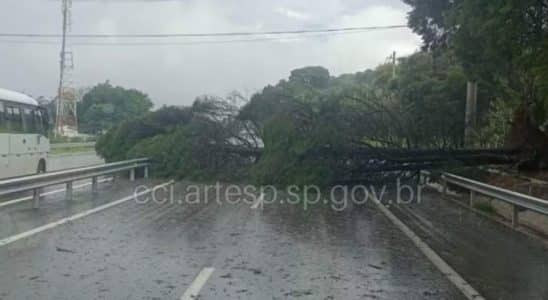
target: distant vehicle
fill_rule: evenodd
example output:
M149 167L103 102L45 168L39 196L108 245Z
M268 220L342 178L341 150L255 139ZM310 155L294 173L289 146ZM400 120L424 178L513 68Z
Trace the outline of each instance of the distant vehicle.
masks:
M47 159L50 148L49 138L47 138L48 126L48 118L47 111L39 106L36 100L26 95L16 92L4 89L0 89L0 178L5 178L46 172L47 166Z

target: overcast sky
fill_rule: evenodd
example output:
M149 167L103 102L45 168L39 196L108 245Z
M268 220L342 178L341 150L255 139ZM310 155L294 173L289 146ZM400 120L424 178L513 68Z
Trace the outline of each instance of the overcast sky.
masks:
M73 45L75 70L73 76L76 87L90 86L108 79L114 84L138 89L148 94L157 107L165 104L188 105L198 96L204 94L224 95L233 90L249 95L288 76L292 69L312 65L320 65L329 69L332 75L361 71L384 62L393 50L402 55L413 53L420 47L420 39L407 28L372 32L283 39L266 41L240 42L189 45L188 41L209 40L232 40L241 38L170 39L159 43L187 43L186 45L138 46ZM218 32L287 30L406 24L407 6L397 0L303 0L299 1L243 0L236 1L224 0L132 1L128 0L74 0L72 34L205 33ZM45 45L12 43L16 38L0 38L0 87L25 92L34 96L55 96L60 69L58 65L60 44ZM61 23L60 0L2 0L0 12L0 31L4 33L60 33ZM86 41L72 39L73 43Z

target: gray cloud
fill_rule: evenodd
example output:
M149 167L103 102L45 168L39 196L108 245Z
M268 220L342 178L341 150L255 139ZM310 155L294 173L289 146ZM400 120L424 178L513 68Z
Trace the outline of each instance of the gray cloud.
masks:
M89 86L108 79L115 84L139 89L149 94L157 106L164 104L186 105L192 102L196 96L203 94L225 94L232 90L238 90L250 94L287 76L292 69L309 65L321 65L329 68L333 75L359 71L380 64L394 49L403 55L417 50L421 41L409 29L304 38L288 38L283 40L191 45L135 46L74 46L75 63L74 80L77 86ZM182 0L153 3L139 2L75 1L73 7L73 33L144 33L211 32L291 29L401 24L406 22L407 7L398 1L333 0L317 1L268 1L246 0L238 1ZM44 95L55 96L58 77L59 45L7 44L0 40L0 87L26 92L35 96ZM3 0L0 12L0 27L3 32L59 33L61 24L59 1L31 0ZM185 43L204 39L169 40Z

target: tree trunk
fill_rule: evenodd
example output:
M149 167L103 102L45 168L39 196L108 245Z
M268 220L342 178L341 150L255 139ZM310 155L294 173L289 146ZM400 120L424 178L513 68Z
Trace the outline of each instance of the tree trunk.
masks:
M522 150L522 159L518 167L521 169L548 169L548 135L540 130L538 127L533 124L532 119L527 110L523 105L516 110L509 135L507 141L507 147L512 148L518 148Z

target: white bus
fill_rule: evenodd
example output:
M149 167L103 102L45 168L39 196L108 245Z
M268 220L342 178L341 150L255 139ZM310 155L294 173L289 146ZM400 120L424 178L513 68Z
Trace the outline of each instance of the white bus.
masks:
M50 144L47 137L48 127L48 117L45 109L41 108L36 100L26 95L16 92L4 89L0 89L0 178L6 178L45 172L47 168L47 159L50 148Z

